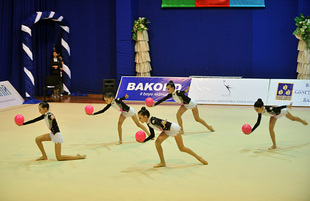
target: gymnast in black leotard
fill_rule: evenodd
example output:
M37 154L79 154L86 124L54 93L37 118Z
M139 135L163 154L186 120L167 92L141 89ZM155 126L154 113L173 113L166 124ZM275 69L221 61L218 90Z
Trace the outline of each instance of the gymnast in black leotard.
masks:
M167 120L160 119L156 117L150 117L150 114L148 110L144 107L142 107L140 111L138 113L139 121L148 125L151 135L143 141L146 142L155 137L154 129L157 129L161 131L160 135L158 137L155 142L156 148L159 155L160 161L161 162L153 167L165 167L166 165L163 153L163 150L161 146L161 143L170 136L174 137L179 149L181 152L185 152L193 156L198 160L205 165L209 163L190 149L184 146L182 137L180 133L181 127L177 124L172 122L168 122Z
M181 118L187 109L191 109L194 117L196 121L200 123L210 130L211 132L215 132L212 126L207 124L204 120L200 118L198 109L196 101L188 97L185 93L187 93L189 89L189 87L185 90L184 91L176 90L173 81L169 81L169 82L166 86L167 92L168 90L168 95L155 103L154 106L158 105L164 101L170 98L173 98L177 103L181 103L181 105L176 115L178 123L181 127L181 134L185 133L184 132L182 118Z
M290 105L286 106L287 105L281 106L264 106L263 100L259 98L255 103L254 106L255 111L258 113L258 118L256 123L252 129L251 132L252 132L259 126L261 121L262 115L266 116L270 116L269 129L270 134L273 145L269 148L269 150L277 148L276 144L274 128L277 119L284 117L284 116L289 119L293 121L297 121L305 125L309 125L308 124L305 120L303 120L298 117L293 115L287 111L287 108L291 108L292 104L292 102Z
M64 142L62 134L59 129L55 116L50 112L49 111L49 104L46 102L41 102L38 107L39 111L41 114L41 116L23 123L23 125L26 125L31 124L44 119L48 128L49 128L51 132L40 136L36 137L36 143L40 150L42 154L42 157L41 157L36 160L47 160L48 158L44 149L42 142L45 141L53 141L55 144L55 151L57 160L61 161L66 160L70 160L83 159L87 156L78 154L75 156L62 155L61 152L61 144Z
M128 97L127 93L124 97L115 99L113 93L109 92L105 94L104 95L104 99L107 104L103 109L94 113L93 114L93 115L97 115L103 113L111 107L112 107L121 112L120 117L119 115L118 127L119 143L118 141L117 145L122 144L122 125L126 117L131 117L137 126L141 128L148 136L150 135L149 131L140 123L135 113L134 108L131 107L124 103L123 100L127 99Z

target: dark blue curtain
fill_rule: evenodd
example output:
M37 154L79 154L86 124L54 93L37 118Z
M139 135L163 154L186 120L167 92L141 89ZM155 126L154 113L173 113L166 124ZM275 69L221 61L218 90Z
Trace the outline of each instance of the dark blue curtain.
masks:
M20 32L22 22L37 11L54 11L64 17L69 24L70 30L71 65L72 85L71 92L75 92L80 91L84 93L102 93L102 79L116 79L116 28L115 1L106 0L98 1L93 1L77 0L73 1L51 0L0 0L1 29L0 36L0 80L9 80L18 91L24 96L24 88L22 59L21 30ZM59 30L59 24L44 20L39 22L32 27L32 32L33 52L36 87L36 95L42 94L42 86L44 77L48 73L48 65L52 50L53 45L56 45L56 49L60 51L60 41L54 41L58 38Z
M309 17L310 13L310 0L292 0L288 1L278 0L266 0L266 8L166 8L164 9L160 7L162 1L146 0L140 0L138 7L138 15L150 19L149 30L151 64L153 69L152 76L179 76L184 77L193 75L208 76L242 76L248 78L281 78L285 79L296 78L297 58L298 53L297 48L298 41L292 34L296 27L294 18L302 12Z
M23 89L24 85L23 76L24 76L23 71L21 53L22 53L21 38L21 25L24 20L37 11L53 10L54 8L55 1L51 0L0 0L1 16L1 23L0 42L1 46L0 51L0 80L9 80L14 87L23 95ZM36 85L36 92L38 95L42 94L42 78L46 75L47 61L49 60L52 49L49 44L53 37L51 36L53 33L51 26L43 22L33 27L33 52L34 64L37 70L35 75Z
M177 76L204 75L241 76L251 78L296 78L297 56L297 47L298 41L292 34L295 28L294 17L299 16L301 12L310 16L310 0L287 1L279 0L266 1L266 8L209 8L161 9L161 1L147 0L76 0L72 1L54 0L0 0L1 29L0 34L0 80L9 80L18 91L23 95L23 76L21 38L21 23L37 11L54 11L64 17L69 24L71 56L72 92L93 93L102 93L102 79L119 79L124 75L134 75L134 43L131 39L131 30L133 21L139 17L145 17L150 20L149 29L151 65L153 69L152 76ZM40 89L43 77L48 73L48 62L50 58L53 44L59 48L59 41L55 41L59 32L59 25L43 21L33 26L33 46L35 67L36 91L37 95L42 93Z
M70 26L70 40L71 54L72 92L78 92L78 91L89 94L97 94L102 93L102 83L103 79L116 79L116 13L116 0L78 0L70 1L56 0L57 6L56 12L64 15Z
M310 1L308 0L298 0L298 13L302 13L306 15L307 16L309 16L310 14Z
M134 42L131 38L131 32L133 25L133 21L138 19L138 5L137 0L126 0L128 1L120 0L116 0L116 44L117 50L116 54L117 60L117 80L119 81L122 76L135 75L135 61Z

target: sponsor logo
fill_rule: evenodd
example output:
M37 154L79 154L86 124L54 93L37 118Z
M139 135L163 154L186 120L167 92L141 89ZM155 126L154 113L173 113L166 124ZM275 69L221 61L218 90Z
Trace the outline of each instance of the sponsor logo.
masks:
M7 89L5 85L1 85L0 88L0 96L7 96L12 95L10 91Z
M310 95L310 90L295 90L294 92L295 94L304 95Z
M228 93L229 98L231 94L231 89L234 88L229 85L230 84L224 83L227 81L223 80L223 84L228 91L229 95Z
M278 83L277 92L276 90L276 95L275 99L277 100L288 101L292 100L294 85L294 83Z
M122 97L128 94L129 96L127 100L127 101L131 100L136 101L144 101L146 97L154 98L152 99L155 100L159 100L164 97L168 95L166 88L167 83L171 80L174 82L175 88L177 90L185 90L189 85L190 87L191 78L186 78L164 77L129 77L123 76L122 80L118 89L117 97ZM173 99L169 99L166 101L170 102L173 102Z
M166 91L166 83L139 83L129 82L127 86L126 90L131 91ZM181 90L182 86L181 84L175 84L175 89L177 90Z
M304 98L303 97L303 102L310 103L310 99Z

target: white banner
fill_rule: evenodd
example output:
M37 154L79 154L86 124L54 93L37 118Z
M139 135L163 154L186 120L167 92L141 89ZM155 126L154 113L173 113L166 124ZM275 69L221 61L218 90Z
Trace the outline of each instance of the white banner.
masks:
M16 90L11 84L9 81L4 81L0 82L0 109L17 105L19 105L23 104L24 100Z
M287 80L281 79L273 79L270 81L270 85L268 99L267 104L270 105L288 105L292 102L293 102L293 106L310 106L310 80L300 80L290 79L292 80L286 79Z
M200 104L221 104L244 105L253 105L258 98L262 98L263 100L267 100L269 85L269 79L214 79L196 78L192 78L192 80L189 92L189 96L195 100Z

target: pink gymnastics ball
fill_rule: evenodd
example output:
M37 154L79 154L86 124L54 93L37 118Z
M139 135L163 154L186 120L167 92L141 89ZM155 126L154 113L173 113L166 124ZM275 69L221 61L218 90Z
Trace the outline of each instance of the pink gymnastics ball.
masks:
M85 108L85 110L86 114L91 115L93 113L94 109L92 105L87 105Z
M242 129L243 133L248 135L249 134L250 134L252 129L250 125L248 124L244 124L242 127Z
M139 142L143 142L145 140L146 136L145 132L143 131L140 131L136 132L135 136L137 141Z
M145 104L149 107L153 106L153 102L154 102L152 98L149 97L145 99Z
M24 119L23 115L17 114L19 115L16 115L14 119L16 124L18 125L22 125L24 123Z

